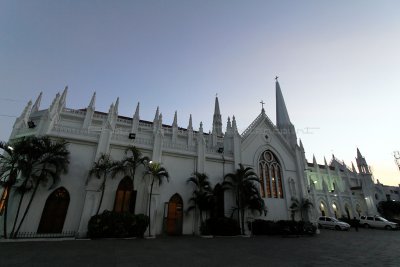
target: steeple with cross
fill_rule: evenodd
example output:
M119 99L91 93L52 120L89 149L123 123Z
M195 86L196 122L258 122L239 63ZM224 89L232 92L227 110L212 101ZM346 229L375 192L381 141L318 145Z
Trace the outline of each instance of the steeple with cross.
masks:
M263 105L264 107L265 102L262 100L261 99L260 103L262 106L262 110L263 114L265 111Z

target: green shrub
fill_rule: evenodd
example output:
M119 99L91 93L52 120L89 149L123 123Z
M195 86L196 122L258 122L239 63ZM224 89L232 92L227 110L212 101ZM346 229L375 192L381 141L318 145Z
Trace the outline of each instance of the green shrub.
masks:
M312 235L316 233L316 226L309 222L298 221L286 220L281 220L276 222L258 219L248 224L248 228L252 230L253 235L307 235Z
M101 214L93 216L89 221L88 228L88 237L93 238L114 238L137 237L143 237L144 233L147 228L149 223L148 216L142 214L134 215L128 212L118 213L111 211L106 210Z
M238 235L240 234L240 229L239 225L235 219L225 217L221 217L219 218L212 218L208 219L204 222L202 224L200 228L201 234L206 235L231 236Z

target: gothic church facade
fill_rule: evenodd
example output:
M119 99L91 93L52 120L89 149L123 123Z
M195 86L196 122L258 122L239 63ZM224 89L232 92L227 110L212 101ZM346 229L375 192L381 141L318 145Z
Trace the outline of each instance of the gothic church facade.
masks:
M90 169L102 153L108 154L115 160L123 159L125 148L133 145L154 162L160 162L170 173L170 181L154 188L152 197L151 224L152 233L192 234L198 232L199 225L193 213L185 213L193 189L185 182L195 171L207 174L214 186L221 184L225 175L235 171L240 164L253 168L260 178L260 192L268 209L267 215L248 215L270 220L290 219L290 208L292 198L312 200L314 208L307 216L312 220L321 215L354 217L358 214L376 214L377 190L366 162L359 151L357 159L358 172L335 159L329 164L320 165L314 160L311 164L306 160L303 144L297 140L295 128L290 119L278 80L275 85L276 95L276 124L272 122L263 109L243 133L238 132L235 116L227 118L224 132L218 97L215 101L212 129L211 133L204 133L202 122L198 128L192 125L191 114L186 128L178 127L176 112L172 124L164 124L162 116L158 108L152 121L141 120L139 103L132 118L118 115L119 99L111 105L107 114L95 110L95 93L86 109L75 110L66 107L67 87L61 94L57 94L49 108L40 109L41 93L33 105L30 101L15 123L9 140L13 140L30 135L47 135L55 139L62 138L68 142L68 148L71 154L68 174L63 175L56 189L49 190L46 186L40 188L20 232L75 232L77 236L85 236L89 219L95 214L100 200L100 180L88 175ZM135 203L132 212L147 214L149 199L149 182L142 178L143 168L138 168L134 183L121 175L113 179L108 179L100 212L104 210L121 209L121 198ZM228 217L234 204L233 197L229 190L222 195L223 203L222 212ZM16 212L17 196L11 191L8 217L11 224ZM50 215L51 206L58 211L56 216Z

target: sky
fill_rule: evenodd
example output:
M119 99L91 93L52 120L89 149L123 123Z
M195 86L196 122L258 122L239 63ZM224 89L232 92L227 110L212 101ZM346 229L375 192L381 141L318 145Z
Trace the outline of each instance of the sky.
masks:
M337 0L270 1L204 0L88 1L0 0L0 140L8 140L14 122L30 99L34 101L43 90L42 109L48 108L55 95L68 85L67 108L85 108L96 91L96 110L106 112L111 104L120 96L119 115L131 117L139 101L141 119L152 121L158 105L165 124L172 124L174 112L178 111L178 126L186 127L191 113L195 130L203 121L205 132L211 129L215 95L218 94L224 127L228 116L235 115L240 133L244 131L261 111L260 100L264 101L267 115L275 122L275 75L279 76L279 80L291 121L304 145L307 159L311 161L314 154L319 163L323 164L324 155L330 161L332 154L349 165L355 161L357 146L372 168L375 178L388 185L399 185L400 173L394 161L393 152L400 149L400 130L398 118L400 95L400 2L396 0Z

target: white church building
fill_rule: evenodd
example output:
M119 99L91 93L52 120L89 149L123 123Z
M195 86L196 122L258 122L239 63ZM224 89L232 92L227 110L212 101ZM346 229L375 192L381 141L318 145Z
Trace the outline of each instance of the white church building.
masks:
M318 164L314 158L313 162L307 162L303 145L297 138L295 128L290 120L280 86L276 80L276 122L272 122L263 109L243 133L238 132L235 116L224 118L224 128L217 96L215 102L212 129L211 133L204 133L202 123L197 127L193 125L191 115L186 128L178 126L176 112L172 124L164 123L158 108L152 121L142 120L138 103L133 117L122 116L118 113L119 99L111 105L107 114L95 110L95 93L85 109L71 109L66 107L67 87L61 94L57 94L50 107L40 108L42 93L32 106L31 101L16 120L9 141L31 135L47 135L55 139L62 138L67 141L70 154L69 172L62 176L57 188L50 190L45 186L40 187L20 232L72 232L81 237L85 236L89 219L95 214L100 200L100 180L87 174L102 153L109 154L113 160L123 159L126 147L135 146L153 161L161 163L169 172L170 180L154 188L152 199L151 222L152 234L187 234L198 233L199 224L192 213L185 213L193 188L185 182L195 171L207 174L213 186L221 184L225 175L235 171L241 165L253 168L260 178L260 192L268 210L267 215L249 214L247 216L271 220L290 219L291 198L312 200L314 207L309 214L311 221L321 215L352 218L361 214L377 214L376 204L385 198L384 192L377 187L364 157L357 150L357 169L353 166L349 167L333 157L331 163ZM129 196L130 210L135 213L147 213L149 198L149 185L142 175L144 170L141 166L136 173L134 184L121 175L107 181L101 210L113 210L120 204L117 195ZM222 194L222 213L228 217L234 204L231 190ZM16 212L18 195L10 193L8 219L11 226ZM49 214L49 210L57 210L56 214ZM30 197L25 197L26 203Z

